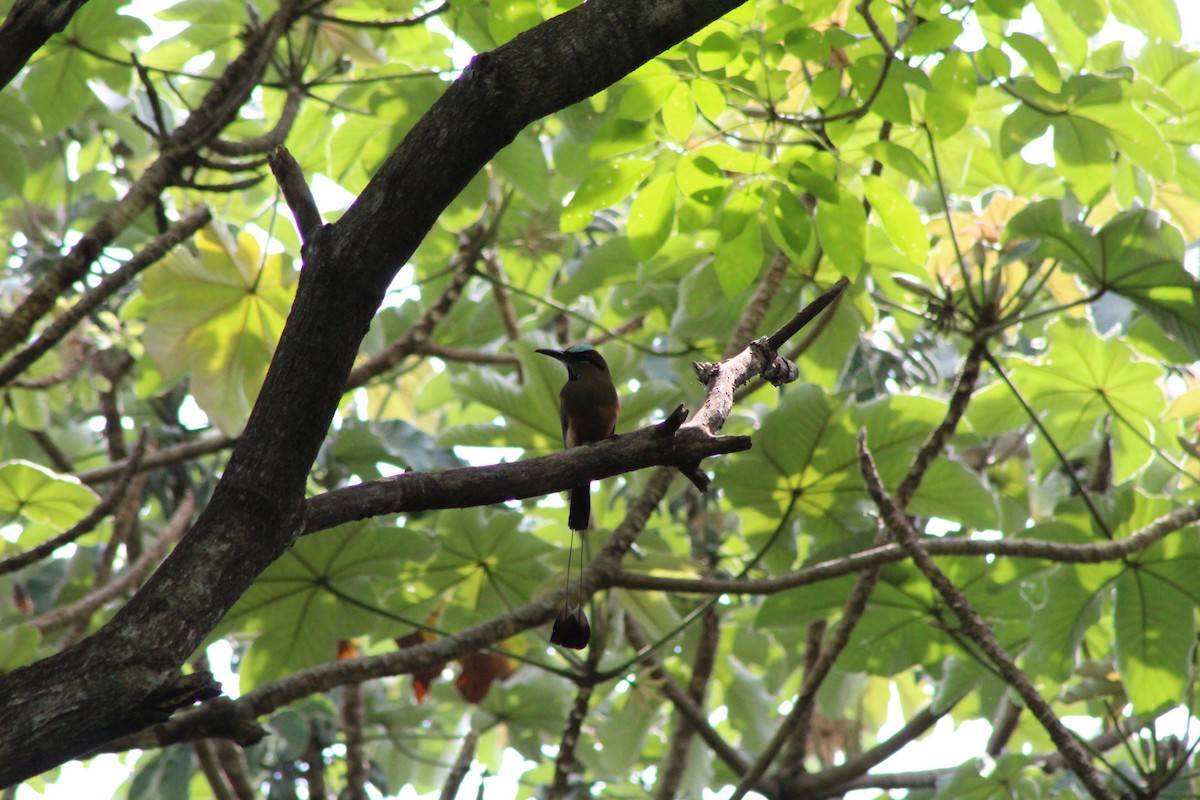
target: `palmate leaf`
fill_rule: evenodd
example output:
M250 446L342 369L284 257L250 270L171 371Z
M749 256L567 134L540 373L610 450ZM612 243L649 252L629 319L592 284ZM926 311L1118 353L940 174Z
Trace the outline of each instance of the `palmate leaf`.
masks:
M1136 209L1118 215L1096 230L1074 219L1060 201L1048 200L1031 204L1010 221L1004 233L1004 243L1009 244L1022 240L1038 240L1034 256L1059 259L1065 268L1079 276L1090 288L1113 292L1127 298L1195 356L1200 358L1200 283L1183 266L1185 244L1180 231L1151 210Z
M506 446L545 451L557 449L562 438L557 399L562 385L566 380L566 372L559 362L533 351L538 346L555 346L550 340L539 342L534 336L529 343L516 343L511 346L521 360L523 381L483 368L470 370L455 376L453 384L460 396L493 410L505 420L504 436L500 436L500 431L489 430L489 436L495 434L494 442ZM457 441L455 429L451 429L439 439L440 443L466 444L475 442ZM474 432L485 429L476 427Z
M866 430L869 446L884 484L893 491L905 473L917 448L946 412L944 403L929 398L894 396L863 405L844 405L817 386L790 387L780 407L766 419L751 450L736 457L721 474L719 483L735 505L754 507L776 520L796 497L794 511L805 518L805 531L811 535L859 530L866 524L861 508L869 502L858 466L856 438L858 430ZM996 524L995 503L977 475L952 462L936 463L913 499L913 511L985 529Z
M1122 683L1136 713L1151 713L1176 703L1185 692L1197 631L1195 609L1200 606L1200 587L1195 579L1200 572L1200 547L1194 535L1176 535L1162 540L1131 561L1116 583L1114 615L1115 621L1115 650ZM1143 524L1171 507L1163 501L1141 503L1136 522Z
M189 376L191 393L212 422L229 435L240 431L257 396L295 293L295 272L287 258L280 254L263 254L254 238L246 232L235 235L215 225L196 234L198 257L179 247L160 265L147 272L141 284L145 302L151 309L144 334L145 347L167 380Z
M1160 366L1136 359L1134 350L1116 335L1100 338L1086 321L1063 319L1047 327L1046 354L1033 360L1015 357L1004 362L1011 378L1064 453L1078 446L1091 446L1105 417L1111 418L1114 481L1123 481L1143 468L1150 457L1157 432L1149 421L1160 419L1165 410L1165 399L1159 384L1164 372ZM1003 385L998 384L978 394L968 415L982 433L997 434L1029 423L1028 415Z
M529 601L549 571L540 561L541 556L554 551L553 547L531 533L519 529L522 517L514 513L487 513L478 508L449 510L438 515L438 536L440 551L424 571L427 582L451 593L450 603L443 615L442 624L449 629L457 630Z
M243 691L292 671L335 659L337 639L355 637L393 623L370 609L384 607L384 591L395 583L403 564L415 564L428 557L429 546L414 533L401 533L377 522L359 522L306 536L265 571L222 620L214 636L244 634L253 639L240 671ZM423 588L418 580L405 580L405 601L414 606L434 595L433 589ZM423 619L428 610L419 607L411 613L414 619Z
M59 475L44 467L25 461L11 461L0 464L0 517L7 522L18 516L39 525L33 527L46 530L47 535L64 530L77 522L97 505L99 498L95 492L72 477ZM29 546L38 542L22 540L22 545Z

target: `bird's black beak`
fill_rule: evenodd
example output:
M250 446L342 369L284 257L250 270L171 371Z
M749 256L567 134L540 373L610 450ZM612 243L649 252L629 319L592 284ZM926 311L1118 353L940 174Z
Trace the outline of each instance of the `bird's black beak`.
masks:
M569 360L569 356L565 351L545 348L539 348L534 351L551 357L564 362Z

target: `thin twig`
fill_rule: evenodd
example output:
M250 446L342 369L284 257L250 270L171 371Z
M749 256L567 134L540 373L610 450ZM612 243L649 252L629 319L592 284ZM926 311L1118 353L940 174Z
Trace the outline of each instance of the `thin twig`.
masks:
M492 296L497 306L508 340L514 342L521 340L521 333L515 309L513 305L511 296L506 287L506 278L498 254L493 251L484 254L482 261L493 286Z
M211 213L207 207L201 207L184 217L172 229L156 238L118 269L104 277L96 287L88 291L74 304L45 328L35 340L12 356L0 368L0 386L8 384L55 345L85 317L142 271L161 259L172 249L211 221Z
M308 14L311 18L329 23L348 27L381 30L388 30L398 28L415 26L435 16L442 14L451 7L449 2L444 2L438 6L428 11L410 17L386 20L358 20L339 17L322 13L314 13Z
M339 797L349 800L367 800L366 784L369 764L367 759L365 729L366 722L364 702L361 683L349 683L341 687L342 697L340 721L345 740L346 753L345 758L346 771L345 786Z
M439 800L455 800L458 796L459 790L463 781L470 770L481 734L476 728L471 728L464 737L455 761L448 774L442 789Z
M215 138L208 146L213 152L232 157L240 157L268 153L283 144L297 117L302 99L304 95L300 89L290 86L278 120L274 128L261 136L240 141L231 141Z
M243 752L232 742L226 739L216 739L214 745L215 751L227 780L237 800L256 800L257 795L249 780L247 763Z
M322 226L322 219L311 190L298 163L287 148L281 145L268 156L268 162L279 186L285 202L292 212L303 242L308 242Z
M237 438L223 435L205 437L180 443L146 455L135 467L136 471L146 471L179 463L230 448L236 443ZM80 472L74 475L84 484L91 485L104 483L120 475L133 461L127 460Z
M215 800L238 800L226 780L213 746L213 739L197 739L192 744L192 749L210 787Z
M976 540L972 539L924 538L917 545L932 556L1027 558L1057 563L1100 563L1121 560L1148 548L1162 539L1200 520L1200 506L1181 506L1128 536L1109 542L1085 543L1068 543L1035 539ZM781 576L760 579L674 578L624 571L615 576L613 586L635 590L701 594L768 595L829 580L906 559L906 552L899 544L889 543L847 556L815 564Z

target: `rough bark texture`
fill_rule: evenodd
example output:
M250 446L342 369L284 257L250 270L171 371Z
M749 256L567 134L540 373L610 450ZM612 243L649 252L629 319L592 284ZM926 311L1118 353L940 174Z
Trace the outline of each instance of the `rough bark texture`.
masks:
M532 121L588 97L741 3L737 0L593 0L522 35L492 53L480 55L408 135L342 219L319 230L307 246L297 296L261 394L212 499L186 537L139 593L100 631L63 652L0 678L0 718L6 721L0 748L0 786L14 783L167 717L176 709L213 694L214 684L202 675L181 678L179 668L260 572L287 550L303 527L303 495L306 478L339 400L361 340L394 274L414 251L442 210L499 149Z
M0 89L9 84L25 65L31 56L39 50L51 36L65 29L73 15L85 4L86 0L16 0L0 28Z

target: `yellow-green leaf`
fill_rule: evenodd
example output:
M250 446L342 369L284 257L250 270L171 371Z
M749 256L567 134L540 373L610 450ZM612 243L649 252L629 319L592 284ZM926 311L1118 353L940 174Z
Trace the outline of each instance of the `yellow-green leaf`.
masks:
M668 174L655 179L641 189L632 204L629 216L628 227L631 248L640 260L646 260L655 254L667 240L670 235L674 219L677 190L674 175Z
M917 208L900 192L877 176L869 175L863 179L865 193L890 240L905 257L917 264L923 264L929 252L928 234Z
M611 163L595 171L587 177L568 203L561 216L560 227L564 233L582 231L590 222L595 212L609 207L629 196L637 185L652 169L654 162L638 159L632 159Z
M257 396L294 297L296 274L289 259L280 253L264 254L253 236L246 232L235 235L220 226L210 226L196 235L198 256L185 249L177 249L159 266L148 272L142 282L143 293L152 310L143 337L147 351L167 380L189 375L190 389L199 406L221 430L231 435L240 431Z

